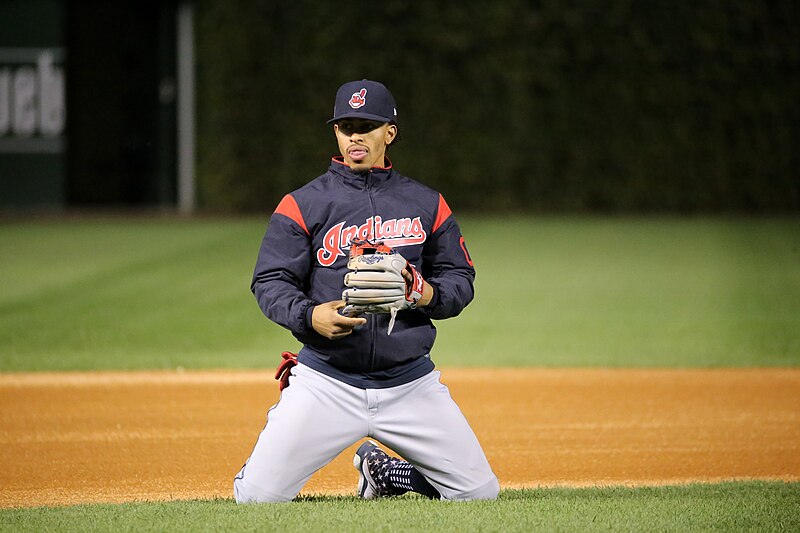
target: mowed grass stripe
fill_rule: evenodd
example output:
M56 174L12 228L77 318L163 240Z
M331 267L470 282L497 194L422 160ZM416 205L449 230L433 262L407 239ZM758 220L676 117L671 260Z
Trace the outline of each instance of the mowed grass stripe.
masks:
M797 366L800 362L800 218L516 217L464 216L458 218L478 271L475 301L456 319L436 322L440 334L432 357L439 365L474 366L704 367L745 366ZM253 266L267 219L74 219L19 222L0 224L0 371L198 368L273 368L281 351L300 347L288 332L264 319L248 289Z

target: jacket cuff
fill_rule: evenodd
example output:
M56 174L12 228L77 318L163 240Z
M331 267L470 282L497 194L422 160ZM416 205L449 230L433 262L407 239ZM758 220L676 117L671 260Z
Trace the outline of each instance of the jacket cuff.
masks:
M420 309L429 313L434 311L441 303L441 292L439 284L436 281L426 280L427 283L433 287L434 291L433 297L430 302L425 306Z
M315 305L313 302L309 302L303 314L303 324L305 328L306 332L311 333L315 331L313 327L312 316Z

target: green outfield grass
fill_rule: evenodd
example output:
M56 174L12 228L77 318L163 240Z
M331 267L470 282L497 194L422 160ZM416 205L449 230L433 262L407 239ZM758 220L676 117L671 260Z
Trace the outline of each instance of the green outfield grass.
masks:
M497 501L460 503L431 501L415 496L365 502L352 497L321 497L305 499L291 504L269 504L238 506L229 500L100 505L12 510L0 510L0 531L29 532L56 531L107 532L130 531L224 531L228 532L259 531L290 532L294 531L401 532L437 532L626 531L800 531L800 484L750 482L673 487L635 488L504 490Z
M792 366L800 365L800 219L676 218L461 217L461 225L478 271L476 300L457 319L438 322L439 336L433 356L438 364L448 366L635 366L639 367ZM152 218L98 218L5 222L0 227L0 371L164 368L273 367L280 351L299 347L289 333L265 320L249 291L250 276L267 219L189 220L156 217Z

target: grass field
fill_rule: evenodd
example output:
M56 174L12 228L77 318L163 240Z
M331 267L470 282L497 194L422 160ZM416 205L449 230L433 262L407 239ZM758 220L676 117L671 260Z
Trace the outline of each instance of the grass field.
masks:
M800 219L548 218L465 218L460 222L478 270L476 299L457 320L438 322L439 336L433 356L437 364L453 366L575 366L610 367L797 366L800 359ZM46 370L235 367L273 367L279 351L299 347L289 333L265 320L249 291L250 278L265 224L265 220L128 220L111 218L8 223L0 226L0 371Z
M478 271L476 301L456 320L441 322L434 360L442 366L679 367L800 366L800 219L664 218L462 218L461 224ZM0 229L0 371L201 368L273 368L279 351L298 347L289 334L264 319L249 292L250 276L266 220L249 219L209 220L111 218L5 222ZM800 484L748 482L677 487L504 490L499 501L454 504L410 498L366 503L350 498L318 497L288 505L236 506L229 500L0 510L0 531L174 531L178 530L263 531L337 530L352 531L647 531L730 530L797 531L800 527Z
M144 531L324 531L437 532L626 531L797 531L800 527L800 484L750 482L676 487L505 490L497 501L459 503L430 501L414 496L366 502L352 497L314 497L289 504L238 506L229 500L97 505L0 511L0 531L29 532L58 531L105 532Z

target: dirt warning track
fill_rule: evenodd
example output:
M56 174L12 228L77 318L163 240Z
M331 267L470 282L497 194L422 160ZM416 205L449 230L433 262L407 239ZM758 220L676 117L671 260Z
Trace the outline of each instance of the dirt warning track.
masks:
M800 480L800 369L636 370L443 369L443 378L481 440L502 487L637 485L744 479ZM270 406L278 399L277 386L269 371L0 374L0 508L102 502L231 497L231 480L250 452ZM302 493L350 494L354 492L357 475L351 464L353 447L312 478Z

